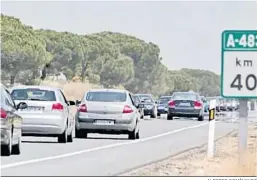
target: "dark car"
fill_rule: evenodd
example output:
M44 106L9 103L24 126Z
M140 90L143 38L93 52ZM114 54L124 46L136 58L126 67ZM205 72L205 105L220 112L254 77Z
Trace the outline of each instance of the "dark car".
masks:
M1 101L0 107L1 123L1 155L5 156L9 156L12 154L16 154L16 155L20 154L21 135L22 117L17 114L17 111L22 109L26 109L27 108L27 104L23 102L20 102L20 103L16 105L6 87L1 84L0 85L1 97L0 101Z
M144 116L149 116L150 114L151 118L156 118L157 116L157 105L154 100L151 94L134 94L137 95L139 97L141 102L144 106Z
M135 96L134 94L133 99L135 103L138 108L140 114L140 118L143 119L144 119L144 107L140 107L137 105L141 104L140 97L136 95Z
M161 96L158 102L157 109L157 116L160 116L162 114L166 114L168 109L168 103L172 96Z
M173 93L172 97L168 104L168 110L167 119L172 121L173 117L185 117L198 118L198 121L203 121L204 119L204 107L203 102L201 99L201 98L198 93L190 92L177 92Z

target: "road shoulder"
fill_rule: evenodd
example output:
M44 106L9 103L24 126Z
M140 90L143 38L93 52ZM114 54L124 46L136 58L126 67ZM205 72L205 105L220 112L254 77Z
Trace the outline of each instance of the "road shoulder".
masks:
M217 141L216 142L216 153L214 158L210 159L206 159L206 145L201 147L190 150L179 155L171 157L159 162L151 164L121 175L124 176L187 176L257 176L257 123L251 125L249 125L248 148L248 163L246 167L242 169L238 167L237 160L237 133L235 132Z

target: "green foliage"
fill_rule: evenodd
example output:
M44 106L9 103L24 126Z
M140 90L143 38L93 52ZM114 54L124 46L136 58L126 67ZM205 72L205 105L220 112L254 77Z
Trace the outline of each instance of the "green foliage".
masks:
M76 76L80 77L83 81L87 80L91 83L103 85L105 87L123 87L134 93L150 93L156 96L164 94L169 94L175 91L184 91L193 90L209 96L214 95L219 95L220 90L219 85L219 76L209 71L188 69L182 69L179 71L171 71L161 62L160 51L159 47L152 43L148 43L135 37L120 33L110 32L104 32L87 35L79 35L67 32L58 32L51 30L35 30L31 27L22 24L19 19L1 14L1 33L2 37L1 64L1 78L8 81L12 84L18 82L25 84L39 84L40 71L45 64L51 62L50 68L46 70L48 75L58 75L61 71L69 81Z

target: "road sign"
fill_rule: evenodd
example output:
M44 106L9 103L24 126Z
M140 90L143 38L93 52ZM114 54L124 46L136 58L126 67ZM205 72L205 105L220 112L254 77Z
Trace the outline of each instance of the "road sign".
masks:
M257 30L227 30L222 33L222 58L221 67L222 65L221 74L221 95L226 98L257 98Z

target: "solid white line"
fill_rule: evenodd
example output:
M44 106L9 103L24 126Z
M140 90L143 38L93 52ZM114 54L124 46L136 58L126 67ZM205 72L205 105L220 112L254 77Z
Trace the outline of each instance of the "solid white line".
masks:
M60 155L47 157L29 160L27 161L23 161L15 163L3 165L2 164L1 169L3 169L10 168L19 166L24 165L41 162L51 160L64 158L77 155L84 153L86 153L101 150L110 148L117 147L130 144L134 144L150 140L173 134L180 132L185 130L192 129L207 125L208 123L207 121L206 123L198 124L199 125L190 126L175 130L164 133L157 135L145 138L127 142L117 143L112 144L104 146L97 147L95 148L87 149L70 153L68 153Z

